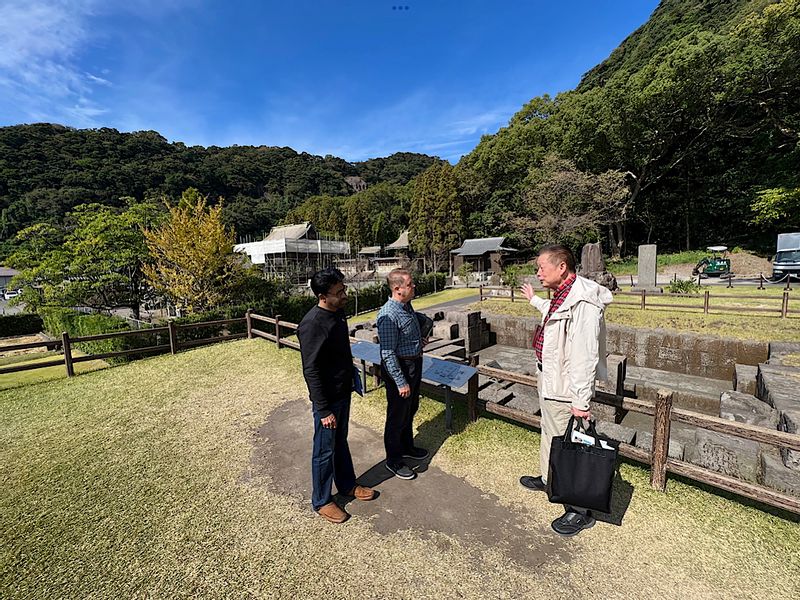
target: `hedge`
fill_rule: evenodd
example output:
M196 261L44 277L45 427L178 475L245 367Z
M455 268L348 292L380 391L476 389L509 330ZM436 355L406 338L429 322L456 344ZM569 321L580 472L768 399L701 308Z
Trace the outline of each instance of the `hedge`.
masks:
M36 334L42 332L44 327L43 322L40 316L36 314L14 314L12 315L4 315L0 316L0 337L6 337Z
M68 308L51 307L38 309L44 324L44 330L53 337L59 338L65 330L71 337L81 337L129 330L128 322L121 318L99 314L85 314ZM82 342L74 345L77 349L87 354L97 354L120 351L168 343L168 336L164 334L143 334L90 342ZM116 357L108 361L115 363L124 362L142 355L130 355L126 357Z

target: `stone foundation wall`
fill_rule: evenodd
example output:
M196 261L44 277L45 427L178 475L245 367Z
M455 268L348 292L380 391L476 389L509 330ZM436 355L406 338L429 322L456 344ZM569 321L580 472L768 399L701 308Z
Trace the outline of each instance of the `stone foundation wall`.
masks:
M630 365L717 379L734 380L735 364L756 365L767 361L769 344L765 342L747 341L688 333L680 333L659 329L644 329L607 324L607 352L627 356ZM533 317L526 318L486 313L482 313L482 317L489 324L498 344L530 349L534 329L539 320Z

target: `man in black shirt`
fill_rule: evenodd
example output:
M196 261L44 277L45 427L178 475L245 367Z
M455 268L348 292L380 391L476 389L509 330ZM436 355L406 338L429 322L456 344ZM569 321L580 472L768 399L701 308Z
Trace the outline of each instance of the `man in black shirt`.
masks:
M357 484L352 460L347 440L353 376L353 362L344 308L347 300L343 274L337 269L331 268L316 272L309 283L319 303L307 313L298 326L297 333L300 344L304 376L313 406L314 428L312 459L312 508L331 523L343 523L350 516L332 500L332 485L334 481L340 494L363 500L372 500L375 496L374 490Z

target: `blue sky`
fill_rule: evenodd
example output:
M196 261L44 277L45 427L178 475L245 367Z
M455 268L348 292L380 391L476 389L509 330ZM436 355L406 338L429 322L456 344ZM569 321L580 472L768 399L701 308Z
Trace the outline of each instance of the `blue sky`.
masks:
M195 145L272 145L359 161L400 151L423 152L456 161L475 146L482 134L496 132L530 97L573 89L584 72L602 60L628 35L645 22L658 4L657 0L361 0L214 1L190 0L0 0L0 125L47 121L78 127L113 127L125 132L152 128L170 140Z

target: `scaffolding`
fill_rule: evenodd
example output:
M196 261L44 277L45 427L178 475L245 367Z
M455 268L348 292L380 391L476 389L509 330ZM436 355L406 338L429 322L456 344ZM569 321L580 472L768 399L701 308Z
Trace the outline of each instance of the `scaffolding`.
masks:
M293 284L306 284L308 280L316 271L336 264L337 260L351 257L350 243L330 235L319 236L313 226L308 223L304 224L275 227L266 238L260 241L234 245L234 251L247 254L252 264L262 266L264 277L268 279L281 279Z

